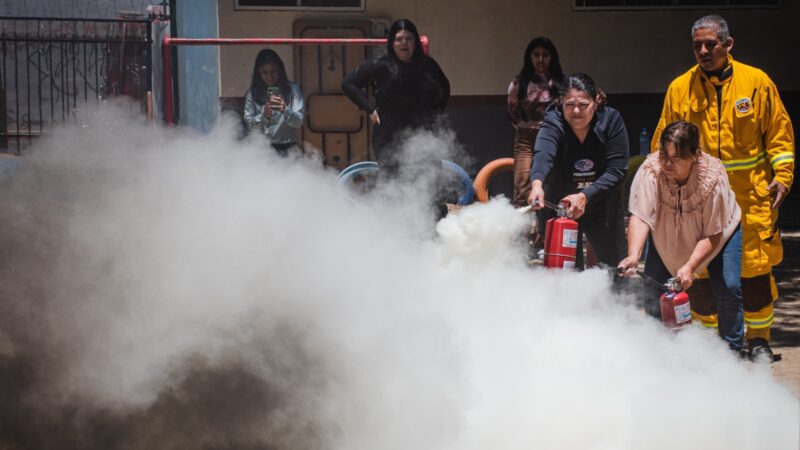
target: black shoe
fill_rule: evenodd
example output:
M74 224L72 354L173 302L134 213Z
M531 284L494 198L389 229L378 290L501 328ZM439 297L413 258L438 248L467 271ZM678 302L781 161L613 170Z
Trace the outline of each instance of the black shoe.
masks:
M768 340L761 338L754 338L748 342L750 360L757 363L767 363L771 364L775 361L775 357Z
M749 353L746 349L736 346L732 343L728 343L728 345L729 349L733 352L736 357L742 360L746 360L749 361Z

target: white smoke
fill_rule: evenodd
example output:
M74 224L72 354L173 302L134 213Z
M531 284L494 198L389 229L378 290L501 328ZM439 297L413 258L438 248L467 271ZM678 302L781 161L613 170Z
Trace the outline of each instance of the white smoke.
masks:
M515 243L526 219L503 200L469 206L437 224L439 237L433 237L428 192L406 184L393 187L402 196L371 196L355 202L336 187L334 171L321 169L319 161L277 157L259 141L236 141L228 123L208 135L140 126L110 111L103 126L63 131L57 138L45 139L24 157L18 171L8 179L0 216L7 229L3 252L8 256L0 274L4 319L0 323L20 354L35 354L50 371L36 378L30 400L40 406L86 403L95 409L143 414L170 392L179 394L189 371L242 366L254 384L263 383L282 395L278 415L262 416L241 432L249 442L262 442L275 448L394 449L641 449L694 448L703 449L798 448L798 410L796 395L770 378L769 370L740 363L714 334L695 328L673 335L611 291L607 275L599 270L576 273L527 268ZM451 136L418 135L417 148L452 149ZM297 440L310 430L315 442Z
M526 226L530 225L532 216L510 208L507 199L498 197L485 204L478 203L447 216L438 223L436 229L441 238L438 248L441 261L450 263L457 262L478 267L484 264L499 264L504 266L522 261L520 249L522 244L521 237Z

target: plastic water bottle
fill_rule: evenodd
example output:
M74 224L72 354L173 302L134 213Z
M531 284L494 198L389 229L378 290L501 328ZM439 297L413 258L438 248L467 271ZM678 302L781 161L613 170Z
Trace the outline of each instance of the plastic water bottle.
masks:
M640 155L648 155L650 152L650 140L649 135L646 128L643 128L640 134L639 139L639 149Z

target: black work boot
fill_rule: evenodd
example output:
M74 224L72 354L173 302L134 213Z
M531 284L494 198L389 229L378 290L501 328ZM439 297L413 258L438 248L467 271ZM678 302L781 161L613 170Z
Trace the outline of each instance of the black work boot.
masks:
M775 357L768 340L761 338L755 338L748 341L750 360L756 363L767 363L771 364L775 361Z

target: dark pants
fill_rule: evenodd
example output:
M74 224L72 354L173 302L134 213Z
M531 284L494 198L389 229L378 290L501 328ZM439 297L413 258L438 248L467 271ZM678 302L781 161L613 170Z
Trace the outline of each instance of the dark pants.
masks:
M598 215L593 217L583 217L578 220L578 226L579 236L585 234L588 242L595 254L599 262L615 268L621 259L617 243L619 233L614 223L610 223L604 215ZM584 268L582 239L578 239L578 244L576 262L576 266L579 270Z
M388 111L379 109L380 123L372 126L372 150L375 161L379 164L381 172L391 177L397 176L401 169L401 163L398 159L398 152L402 148L404 133L422 130L435 130L445 128L451 128L449 121L444 117L431 110L417 111Z
M271 143L272 146L280 156L287 156L289 151L294 148L298 145L295 143Z

